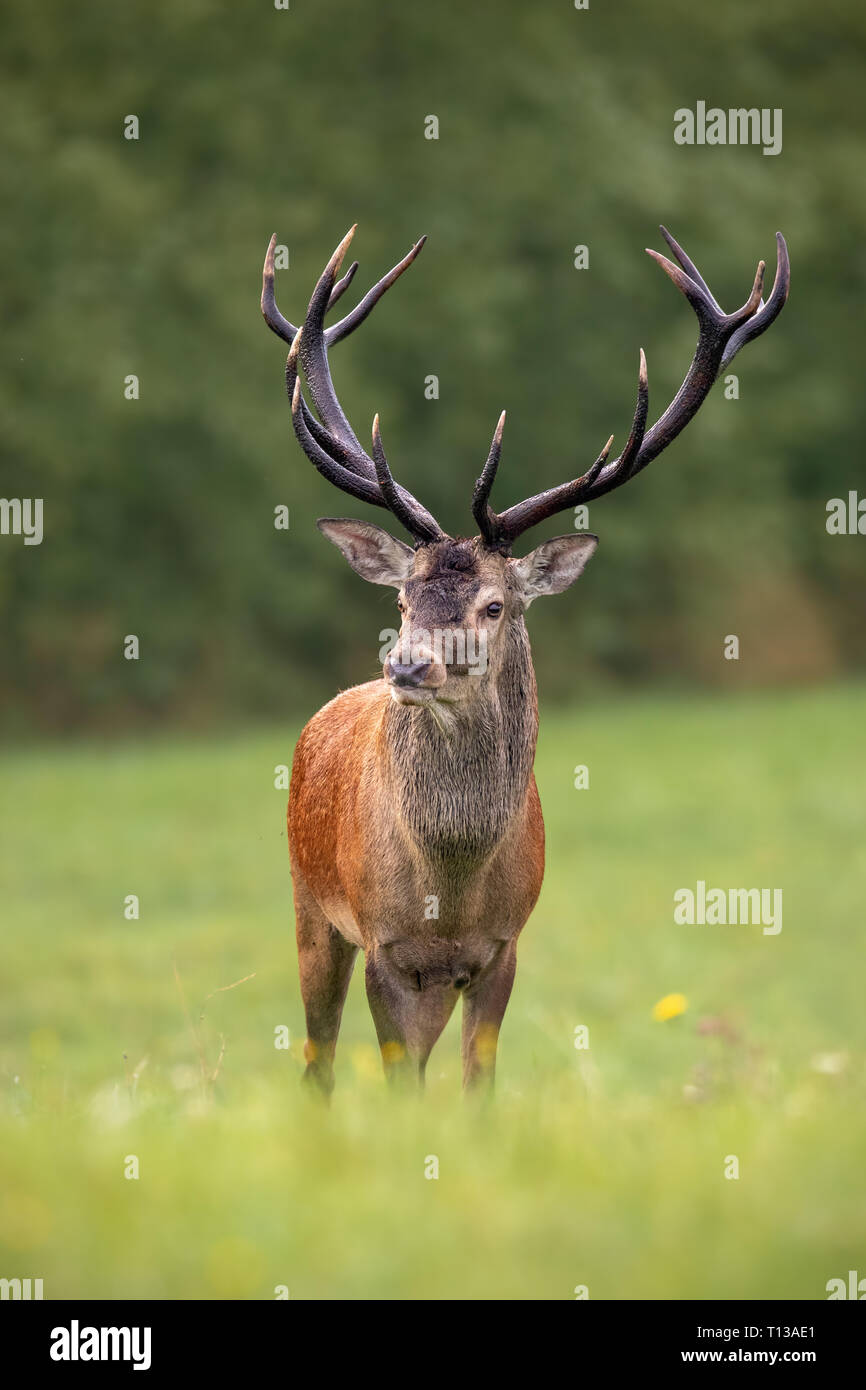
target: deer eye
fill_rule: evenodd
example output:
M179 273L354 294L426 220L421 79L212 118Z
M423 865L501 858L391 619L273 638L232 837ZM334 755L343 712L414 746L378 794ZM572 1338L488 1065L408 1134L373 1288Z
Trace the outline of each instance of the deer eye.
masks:
M488 605L486 612L490 617L495 618L499 617L503 610L503 603L495 602Z
M402 599L398 597L396 601L396 605L398 609L401 613L405 611L405 607Z

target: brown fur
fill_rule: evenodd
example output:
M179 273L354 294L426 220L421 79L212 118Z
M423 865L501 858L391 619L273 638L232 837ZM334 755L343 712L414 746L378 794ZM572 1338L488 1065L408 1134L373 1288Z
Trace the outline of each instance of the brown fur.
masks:
M507 605L491 645L486 676L447 676L461 693L442 728L423 705L396 703L384 678L349 690L326 705L304 729L295 752L288 815L289 840L295 891L302 984L308 1019L308 1076L329 1090L340 1015L357 949L365 951L368 996L387 1071L420 1073L461 992L464 996L464 1079L492 1077L498 1031L513 982L516 940L539 895L544 868L544 828L532 767L537 733L536 688L520 599L508 577L506 559L483 552L476 542L449 542L420 551L401 593L408 611L403 630L471 621L471 605L495 584Z

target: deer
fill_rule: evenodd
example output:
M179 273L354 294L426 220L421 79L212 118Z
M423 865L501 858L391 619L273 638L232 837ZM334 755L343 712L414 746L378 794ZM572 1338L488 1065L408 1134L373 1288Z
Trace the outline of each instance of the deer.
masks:
M309 460L327 481L356 500L384 509L407 531L411 545L369 521L325 517L316 524L361 579L396 590L401 625L378 678L342 691L307 722L294 753L287 816L301 992L306 1025L304 1080L327 1097L333 1091L335 1051L345 999L358 952L363 953L367 997L387 1081L422 1086L429 1055L462 997L462 1086L488 1094L493 1083L500 1029L514 983L518 939L540 895L545 863L544 821L533 769L538 728L537 688L524 614L536 599L564 592L579 578L598 545L598 536L580 531L543 541L524 556L513 556L514 543L539 523L628 484L675 440L705 401L717 377L743 346L767 330L786 303L791 275L786 242L778 232L776 275L769 297L763 300L764 261L759 262L750 295L738 310L725 314L688 255L663 226L660 231L675 260L646 248L692 306L699 326L692 364L673 400L649 429L647 364L640 349L637 398L630 432L620 456L610 459L613 435L584 473L497 512L489 502L501 455L505 413L500 416L470 504L478 535L452 537L390 471L376 414L370 454L363 448L342 410L332 380L328 352L361 325L382 296L418 257L424 237L343 317L325 328L325 318L355 277L357 260L340 276L354 226L331 255L298 327L282 316L274 296L276 236L272 236L263 267L262 313L269 328L289 346L284 375L295 437Z

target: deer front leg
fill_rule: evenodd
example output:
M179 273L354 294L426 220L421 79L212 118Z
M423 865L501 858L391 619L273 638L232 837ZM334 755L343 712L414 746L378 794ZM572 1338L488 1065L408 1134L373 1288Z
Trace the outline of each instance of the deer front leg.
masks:
M499 1030L512 990L516 967L516 938L504 944L498 956L479 979L477 984L464 995L464 1006L462 1032L463 1084L465 1089L486 1087L491 1090L494 1079Z
M423 1086L427 1061L455 1006L458 992L449 985L437 985L423 989L412 989L378 959L374 949L367 954L365 974L368 1001L376 1029L386 1078L392 1084L401 1082Z
M304 885L296 878L295 893L300 984L306 1019L305 1068L304 1080L329 1096L334 1086L334 1056L343 1008L354 964L357 949L334 928Z

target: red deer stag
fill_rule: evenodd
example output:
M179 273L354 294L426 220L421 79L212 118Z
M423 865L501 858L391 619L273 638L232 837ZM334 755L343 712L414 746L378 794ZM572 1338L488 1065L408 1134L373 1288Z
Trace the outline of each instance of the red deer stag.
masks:
M788 296L789 266L784 238L777 235L777 270L771 295L762 300L763 261L744 306L726 315L689 257L663 227L661 232L677 263L649 252L689 301L699 321L699 337L692 364L673 401L649 430L646 362L641 350L634 422L622 454L609 461L612 438L583 475L495 513L488 503L502 448L503 412L471 500L478 536L452 539L422 505L392 477L374 418L371 455L362 448L337 399L329 367L328 350L355 330L422 249L423 239L340 320L325 329L325 316L347 289L358 263L338 278L354 227L337 248L318 281L300 329L284 318L274 300L274 237L264 263L262 309L267 324L290 346L285 373L294 431L305 454L327 480L355 498L390 511L412 536L412 547L367 521L326 518L317 525L363 579L396 589L402 622L399 640L384 662L382 678L345 690L306 725L295 752L287 813L301 985L306 1017L305 1077L329 1094L342 1010L357 951L364 952L367 995L387 1076L422 1080L429 1053L463 995L463 1085L492 1080L498 1035L514 980L518 937L538 898L544 869L544 826L533 770L538 723L536 685L524 615L534 598L563 591L578 578L597 546L597 536L583 533L549 539L521 558L512 558L511 545L534 525L629 482L676 438L701 406L723 366L776 319ZM301 369L318 418L304 400Z

